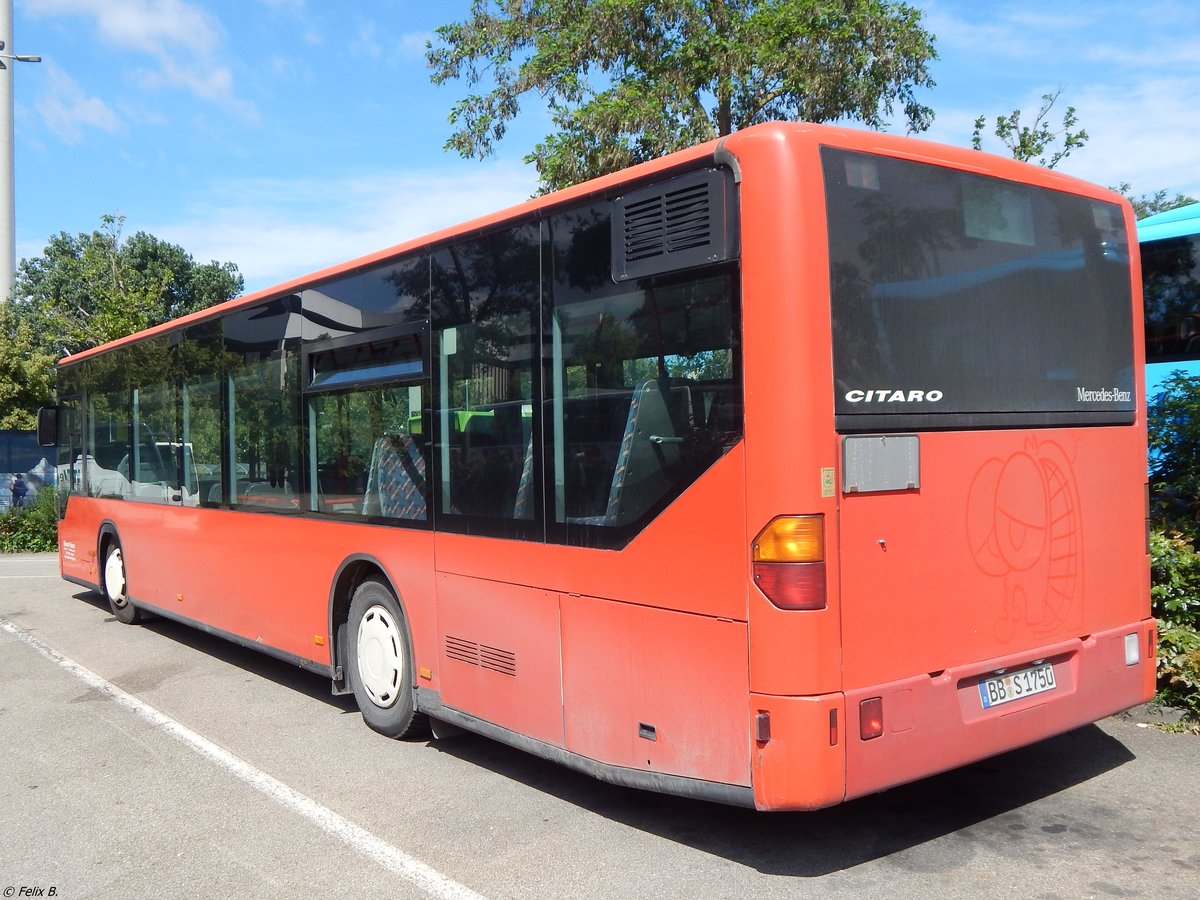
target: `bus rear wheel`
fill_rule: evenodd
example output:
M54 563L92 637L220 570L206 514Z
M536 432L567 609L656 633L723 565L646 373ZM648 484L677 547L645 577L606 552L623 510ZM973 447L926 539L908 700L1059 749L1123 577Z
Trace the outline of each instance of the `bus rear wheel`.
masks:
M120 542L114 538L106 546L102 576L102 587L113 614L123 624L137 624L143 621L143 615L128 599L125 563Z
M416 713L411 642L406 622L397 600L387 585L377 579L367 579L354 590L348 618L347 662L351 687L366 724L375 731L393 738L411 737L424 732L427 726L425 717Z

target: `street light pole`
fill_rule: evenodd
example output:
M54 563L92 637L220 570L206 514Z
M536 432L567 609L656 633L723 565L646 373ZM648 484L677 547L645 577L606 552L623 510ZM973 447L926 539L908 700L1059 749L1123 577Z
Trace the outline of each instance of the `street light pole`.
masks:
M6 51L13 39L13 0L0 0L0 78L3 82L0 86L0 302L7 302L12 297L15 280L16 255L15 240L14 114L14 93L13 68L5 64L4 59L16 62L41 62L39 56L14 55Z

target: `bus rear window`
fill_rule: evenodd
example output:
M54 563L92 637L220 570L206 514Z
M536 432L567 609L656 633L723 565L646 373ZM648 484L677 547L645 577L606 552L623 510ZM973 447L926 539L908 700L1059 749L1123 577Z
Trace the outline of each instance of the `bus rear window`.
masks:
M828 219L837 424L842 431L1125 423L1133 421L1133 344L1128 241L1119 205L928 164L825 147L822 151Z

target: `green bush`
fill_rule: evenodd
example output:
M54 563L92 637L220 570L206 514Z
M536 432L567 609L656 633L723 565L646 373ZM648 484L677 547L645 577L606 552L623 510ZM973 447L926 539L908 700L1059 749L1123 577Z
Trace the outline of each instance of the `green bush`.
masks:
M1148 404L1151 500L1152 606L1159 630L1158 685L1160 702L1183 709L1194 723L1200 722L1200 555L1197 551L1200 525L1200 377L1177 372L1164 380L1163 388Z
M23 509L10 508L0 518L0 552L44 552L57 550L57 523L53 489L43 489L38 494L33 504Z
M1158 668L1159 702L1182 709L1194 720L1200 720L1200 555L1190 539L1176 531L1168 533L1157 530L1151 534L1152 579L1152 604L1159 630Z

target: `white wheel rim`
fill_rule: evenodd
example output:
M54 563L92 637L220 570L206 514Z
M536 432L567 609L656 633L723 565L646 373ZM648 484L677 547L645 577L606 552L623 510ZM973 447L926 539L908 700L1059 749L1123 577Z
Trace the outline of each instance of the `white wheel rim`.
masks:
M118 607L123 607L126 603L126 582L121 551L118 547L112 551L108 556L105 563L104 577L105 589L109 600Z
M390 708L398 698L405 663L402 638L399 628L390 611L382 605L374 605L367 610L359 624L357 644L357 667L362 686L373 703L380 708Z

